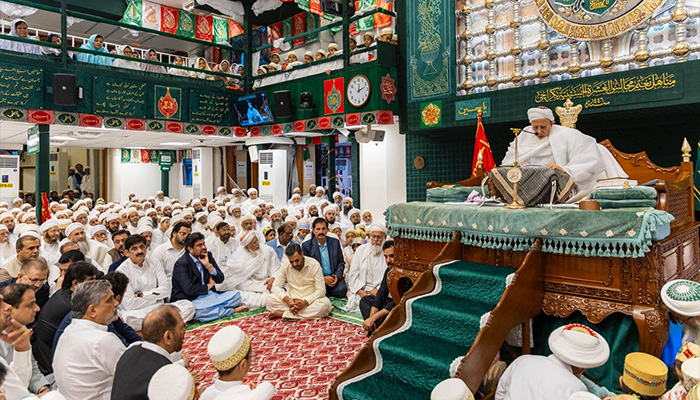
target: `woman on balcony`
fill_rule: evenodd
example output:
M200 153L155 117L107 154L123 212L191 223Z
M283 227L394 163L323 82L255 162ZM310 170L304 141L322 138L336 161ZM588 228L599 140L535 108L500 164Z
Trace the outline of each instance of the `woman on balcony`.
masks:
M182 69L172 67L168 68L168 70L169 75L182 76L190 76L190 71L189 71ZM184 61L182 57L180 56L176 56L175 58L174 65L179 66L184 66Z
M215 66L214 71L216 71L228 74L232 74L232 70L231 70L229 61L224 60L217 66ZM215 80L219 80L224 82L228 86L236 86L236 81L233 77L221 76L215 76Z
M207 62L205 58L199 57L194 67L196 69L204 71L212 71ZM191 76L197 78L209 80L214 80L214 76L207 74L204 72L191 72Z
M140 69L138 63L130 60L120 59L118 58L114 60L113 65L115 67L136 70ZM133 51L130 46L126 45L127 46L117 46L117 54L128 57L133 58Z
M142 63L142 70L148 72L160 73L164 74L168 73L166 67L160 65L156 65L152 64ZM159 62L158 56L157 52L153 49L148 49L148 57L149 61Z
M0 40L0 49L18 52L41 55L41 48L37 45L17 41L7 40ZM38 40L34 37L28 36L28 24L22 19L17 19L11 22L10 36L27 39Z
M102 36L97 34L93 34L88 41L79 47L82 49L90 50L106 54L104 56L90 53L81 53L77 54L77 61L87 63L111 66L113 59L108 55L110 54L104 46L104 40Z

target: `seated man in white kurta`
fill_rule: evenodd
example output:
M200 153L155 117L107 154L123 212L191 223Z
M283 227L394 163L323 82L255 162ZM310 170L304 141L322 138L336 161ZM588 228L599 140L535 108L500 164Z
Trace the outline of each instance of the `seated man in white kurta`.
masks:
M289 320L324 318L328 315L332 307L330 300L325 296L326 288L321 265L313 258L304 256L300 245L292 243L285 250L286 259L284 258L281 267L274 276L270 295L267 300L267 308L270 312L269 319L282 318Z
M227 266L223 269L225 278L223 283L217 285L217 289L221 291L235 290L240 291L242 302L252 308L259 308L265 306L269 292L267 282L280 267L280 263L275 252L271 247L260 244L257 231L244 231L240 238L241 245L228 261Z
M215 258L219 263L220 267L225 270L233 255L240 246L240 241L235 236L236 230L225 221L215 214L209 218L209 225L213 234L206 238L205 242L208 250L211 251Z
M368 295L375 296L383 280L387 266L382 247L386 238L387 228L383 225L379 224L375 224L369 227L370 235L370 242L364 244L357 248L353 256L351 265L346 274L346 278L348 290L348 302L346 306L346 311L353 312L359 312L360 299Z
M171 293L171 282L160 263L156 260L146 256L146 239L137 233L128 237L125 242L125 252L128 258L118 267L117 271L122 273L130 279L120 307L122 316L129 325L136 331L140 331L144 319L151 311L164 303ZM183 321L188 322L194 317L195 309L191 301L187 300L179 300L171 304L178 309Z
M584 134L578 130L554 124L554 117L552 111L547 107L529 108L528 117L531 125L524 128L514 141L510 143L508 150L501 165L513 165L515 158L515 140L518 141L518 160L519 165L532 164L540 164L567 174L571 176L578 187L578 195L571 200L579 200L587 195L595 188L596 182L600 179L620 177L628 177L609 152L603 146L599 146L594 138Z

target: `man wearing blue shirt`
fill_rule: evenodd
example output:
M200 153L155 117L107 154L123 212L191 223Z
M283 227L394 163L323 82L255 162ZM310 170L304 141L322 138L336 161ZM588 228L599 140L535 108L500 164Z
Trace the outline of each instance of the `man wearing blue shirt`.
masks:
M347 288L344 277L344 268L345 268L340 241L337 239L327 236L328 230L328 224L326 220L322 218L316 218L312 224L313 238L303 243L302 248L305 255L313 258L321 264L325 282L327 296L342 298L346 297Z

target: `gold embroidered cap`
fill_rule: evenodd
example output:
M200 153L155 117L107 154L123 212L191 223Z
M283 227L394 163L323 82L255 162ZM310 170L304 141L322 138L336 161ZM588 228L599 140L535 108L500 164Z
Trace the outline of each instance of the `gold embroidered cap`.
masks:
M690 359L695 358L700 358L700 345L691 342L685 341L682 345L677 354L675 360L682 363Z
M231 325L223 328L216 333L211 339L208 345L208 353L215 368L219 371L226 371L236 366L248 353L250 349L250 340L243 330L236 326Z
M622 377L623 383L630 389L639 395L648 396L660 396L665 393L668 370L667 366L659 359L649 354L638 352L628 354L625 358L624 371Z

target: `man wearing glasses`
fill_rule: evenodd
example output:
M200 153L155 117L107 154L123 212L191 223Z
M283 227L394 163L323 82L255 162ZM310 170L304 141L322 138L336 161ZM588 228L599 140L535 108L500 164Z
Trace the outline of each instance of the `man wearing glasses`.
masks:
M29 261L22 266L16 278L11 279L0 283L0 289L15 283L24 284L30 286L34 293L36 298L36 304L41 308L43 308L49 298L49 286L47 283L49 269L45 262L37 259Z

